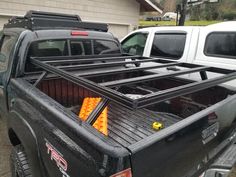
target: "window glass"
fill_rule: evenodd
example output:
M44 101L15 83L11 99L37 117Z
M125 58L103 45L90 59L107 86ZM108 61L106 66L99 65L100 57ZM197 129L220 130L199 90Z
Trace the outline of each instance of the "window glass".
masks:
M144 48L145 46L148 34L149 33L136 33L130 36L122 42L122 48L124 52L129 54L136 55L143 55Z
M100 40L95 40L94 43L94 53L95 55L110 54L119 54L121 53L118 44L112 41Z
M182 57L184 50L186 38L186 34L172 34L174 33L168 34L162 34L158 33L160 34L155 34L155 35L151 52L151 56L165 57L167 58L178 59Z
M14 45L16 41L16 38L13 36L9 36L7 35L2 38L2 42L0 52L0 71L3 72L1 71L6 71L7 69L8 64L10 55L13 49Z
M116 42L103 40L94 40L94 45L92 45L92 40L72 40L71 39L70 44L71 55L91 55L96 54L94 55L111 54L121 54L119 46ZM59 56L68 56L69 54L68 49L67 40L48 40L46 41L36 41L32 43L29 49L29 57L40 57Z
M68 54L68 48L66 40L46 40L48 41L33 42L30 47L29 52L29 56L40 57L57 56L69 55Z
M92 44L91 40L74 40L70 42L71 50L71 55L92 55Z
M61 40L57 39L58 40L50 40L38 41L32 42L31 46L29 48L28 54L28 58L33 57L40 57L61 56L70 56L70 54L74 56L76 55L80 56L91 55L96 55L117 54L121 54L121 52L118 43L117 43L113 41L102 40L84 39L65 39ZM40 70L38 69L34 66L28 63L27 65L26 63L26 72L32 71L36 71ZM69 51L69 46L70 47L70 52Z
M205 54L208 55L212 55L225 57L232 58L236 58L236 33L232 32L227 32L229 33L213 33L209 35L208 36L206 40L205 49Z

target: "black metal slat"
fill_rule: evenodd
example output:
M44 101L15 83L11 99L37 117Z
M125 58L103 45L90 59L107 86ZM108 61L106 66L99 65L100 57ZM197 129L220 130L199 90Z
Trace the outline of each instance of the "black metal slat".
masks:
M112 87L117 86L128 85L132 84L145 82L154 80L166 78L171 77L187 74L195 72L203 71L208 69L211 67L197 67L199 68L190 69L179 71L169 73L159 74L154 74L145 76L141 76L133 78L124 79L120 80L112 81L101 83L99 85Z
M215 78L210 79L202 81L192 83L177 87L176 87L162 91L161 91L146 95L136 100L137 102L137 108L141 108L150 105L168 100L175 97L182 96L188 94L206 89L219 84L224 83L231 80L236 79L236 72L233 73Z
M41 61L43 61L48 64L52 64L54 65L59 64L63 64L67 63L69 64L70 62L75 63L92 62L105 61L120 60L125 59L123 60L128 59L143 59L139 56L122 56L118 57L119 56L115 57L111 57L95 58L73 58L75 57L71 58L70 57L56 58L55 60L55 56L53 60L51 59L54 57L46 57L40 58L42 57L37 58L33 58Z
M133 72L149 70L153 69L157 69L166 67L171 66L176 66L181 64L182 63L171 62L173 63L158 65L142 67L128 68L126 68L116 69L104 71L91 72L85 73L77 74L77 76L84 77L86 77L101 76L112 74L126 73Z
M128 64L134 64L150 62L157 62L161 60L159 59L146 59L144 60L127 61L116 62L102 63L96 64L98 63L88 64L75 65L63 66L58 66L57 68L66 70L70 70L85 69L89 69L98 68L107 67L112 66L110 67L116 66L120 66Z

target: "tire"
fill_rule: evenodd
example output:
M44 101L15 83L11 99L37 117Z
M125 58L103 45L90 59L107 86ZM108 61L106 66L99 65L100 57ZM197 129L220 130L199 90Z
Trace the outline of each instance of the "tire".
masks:
M22 145L16 145L12 150L11 156L10 159L10 163L11 167L12 177L32 177L28 160L26 154Z

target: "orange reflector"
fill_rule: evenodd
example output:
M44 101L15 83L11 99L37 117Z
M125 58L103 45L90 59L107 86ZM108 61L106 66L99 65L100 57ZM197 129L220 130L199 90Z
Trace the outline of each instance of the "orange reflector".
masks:
M80 110L79 116L84 122L87 119L90 114L94 109L100 101L102 99L100 98L96 98L88 97L84 99L83 102L82 106ZM107 120L107 106L100 115L96 121L93 125L93 127L97 129L99 131L105 135L108 135Z
M132 177L132 175L131 168L127 169L118 173L111 176L109 177Z
M84 31L71 31L71 35L74 36L88 36L88 32Z

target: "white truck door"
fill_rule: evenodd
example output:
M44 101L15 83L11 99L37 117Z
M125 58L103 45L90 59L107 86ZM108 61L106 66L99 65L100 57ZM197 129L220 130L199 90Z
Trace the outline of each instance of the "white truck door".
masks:
M191 40L192 31L192 27L156 27L152 32L152 34L150 34L150 41L148 42L149 48L148 46L147 56L162 58L163 58L175 61L186 62L189 49L189 45Z
M150 32L145 30L140 30L133 32L125 37L121 41L122 48L124 53L127 53L133 55L140 55L145 56L145 52L147 49L147 43L149 36Z
M202 28L200 32L198 45L195 59L194 59L193 63L198 64L212 66L220 68L232 69L236 69L236 23L234 22L225 22L227 23L222 23ZM227 83L224 85L231 86L236 86L236 81L232 81ZM214 73L209 73L208 71L208 78L219 76Z
M148 48L147 46L146 56L156 58L161 58L170 60L175 61L183 62L187 62L188 51L190 46L191 37L192 31L192 27L156 27L155 29L154 27L152 33L150 33L150 37L148 43L147 41ZM153 71L155 70L150 70L153 72L165 72L167 71L172 72L181 69L180 67L169 67L167 68L160 69ZM144 65L146 66L155 64L157 63L154 62L150 63L145 63Z

